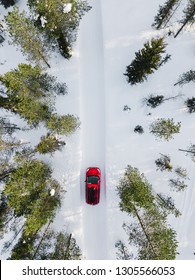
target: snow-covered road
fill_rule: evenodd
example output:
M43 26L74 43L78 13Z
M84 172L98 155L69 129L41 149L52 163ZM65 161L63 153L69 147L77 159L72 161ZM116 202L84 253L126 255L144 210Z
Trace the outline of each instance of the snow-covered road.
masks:
M107 259L107 247L106 210L105 195L106 191L105 170L105 121L105 107L104 76L104 49L101 14L101 1L88 1L93 3L93 9L83 18L80 28L79 37L80 75L81 113L81 149L82 153L81 172L81 197L83 205L83 225L84 247L84 254L87 259ZM90 167L95 166L100 167L102 176L100 198L100 204L95 206L87 205L85 202L85 184L84 184L86 168Z

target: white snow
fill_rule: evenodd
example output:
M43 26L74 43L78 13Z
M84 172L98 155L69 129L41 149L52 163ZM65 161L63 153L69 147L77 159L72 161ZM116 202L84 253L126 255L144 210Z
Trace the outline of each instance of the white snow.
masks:
M51 189L50 194L50 196L54 196L55 194L55 189Z
M72 3L66 3L68 4L64 4L63 11L63 13L69 13L71 11L72 7Z
M54 175L61 183L65 191L62 206L56 217L53 227L57 230L65 228L72 232L82 250L85 259L116 259L115 243L119 238L127 244L127 236L122 227L123 222L128 222L131 218L119 210L119 201L116 191L116 187L128 163L143 172L155 191L171 195L175 201L176 206L183 215L177 219L170 215L169 222L177 232L179 254L176 259L194 259L195 245L194 241L195 231L195 164L183 153L178 151L179 148L186 148L190 143L195 144L194 131L195 126L194 115L187 113L183 102L189 97L194 96L194 85L190 83L182 87L173 87L180 74L194 68L194 32L185 29L175 40L172 36L167 37L167 53L172 55L171 60L148 78L147 82L131 87L123 74L134 57L135 52L142 48L147 40L165 33L151 29L151 25L160 5L164 4L164 0L149 0L146 5L144 0L129 1L124 0L120 6L118 0L87 0L92 8L82 19L79 29L79 36L72 53L73 57L68 61L57 55L53 56L49 73L58 77L60 81L66 82L68 86L68 96L58 98L56 103L58 114L65 114L70 113L79 116L81 123L80 129L73 135L65 139L66 145L61 152L56 152L53 157L42 156L54 169ZM171 191L167 181L175 175L167 172L156 171L155 161L161 153L170 155L174 168L180 166L186 168L188 173L188 188L183 192L178 193ZM96 166L100 167L102 174L101 200L99 205L93 206L85 204L85 170L90 166ZM149 132L149 124L159 117L168 118L174 118L175 122L181 121L181 133L177 135L170 142L158 141ZM10 69L17 67L17 63L24 61L24 57L11 46L4 42L4 46L0 48L1 61L7 61L4 65L0 65L0 72L4 73ZM166 97L174 96L180 93L184 96L173 101L167 101L155 109L149 109L142 101L151 93L162 94ZM46 130L41 128L28 134L21 133L20 137L26 141L36 145ZM134 133L134 127L139 124L143 126L145 132L141 135ZM124 105L128 105L132 110L123 112ZM66 7L66 12L71 10L70 2ZM13 115L12 120L19 122L18 118ZM182 10L180 9L174 17L175 20ZM177 24L173 24L173 28L178 28ZM21 0L20 5L25 3ZM6 258L6 254L1 257Z

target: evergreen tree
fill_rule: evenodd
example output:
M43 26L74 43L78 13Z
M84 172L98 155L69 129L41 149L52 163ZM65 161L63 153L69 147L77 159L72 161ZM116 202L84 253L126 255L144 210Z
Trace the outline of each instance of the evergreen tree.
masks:
M135 168L128 166L123 177L120 180L117 189L120 199L119 205L121 210L126 212L135 218L135 222L129 226L129 242L137 247L138 251L138 259L150 259L154 260L167 259L175 259L177 246L176 233L172 228L168 227L166 221L167 213L164 208L159 208L159 204L156 197L153 193L151 186L140 172Z
M117 257L117 259L122 260L129 260L133 258L133 256L129 251L125 245L121 240L117 241L115 244L115 248L117 248L118 252L116 253Z
M174 170L177 175L182 178L185 179L187 178L187 170L186 169L181 167L176 167L178 168L174 168L176 169Z
M153 122L150 127L150 132L156 136L158 138L163 139L167 141L168 141L173 138L173 134L179 133L180 131L181 124L179 121L176 125L173 120L174 119L166 119L160 118Z
M195 82L195 72L194 70L190 70L184 73L179 77L178 82L174 84L174 86L178 85L182 85L188 83L192 81L193 82Z
M4 31L3 26L0 21L0 44L2 44L3 43L5 39L4 36Z
M163 194L159 193L158 195L157 193L157 202L161 208L166 209L164 210L168 213L166 214L172 214L176 217L179 217L181 215L180 211L176 208L173 200L170 196L167 196Z
M145 101L147 106L150 106L151 108L155 108L164 102L164 97L163 95L159 95L155 96L154 95L150 95L149 98L148 97Z
M5 18L6 23L8 32L14 45L21 47L22 52L26 55L28 60L34 62L39 63L37 64L43 63L50 67L49 63L48 62L49 55L48 54L49 49L43 37L34 25L32 21L29 19L24 11L20 13L18 7L14 7L13 11L8 13L8 14Z
M78 1L72 0L41 0L43 1L27 0L31 10L35 13L36 16L35 25L38 26L41 31L46 35L47 39L52 46L58 46L61 53L65 58L70 58L71 54L72 46L75 41L77 36L77 32L80 21L84 14L89 11L90 7L88 5L86 1L76 0Z
M16 161L18 165L14 170L14 171L10 173L5 185L3 193L7 200L7 204L9 208L13 209L15 219L21 217L25 217L24 230L26 236L34 234L40 230L48 221L54 217L56 209L60 203L60 186L58 182L54 180L51 176L51 170L48 165L39 160L30 158L18 157ZM49 191L52 189L56 190L56 194L53 196L49 195Z
M183 191L187 186L187 184L182 180L178 178L174 179L170 179L169 181L169 184L172 189L176 191Z
M147 76L151 74L160 67L160 65L162 62L162 54L165 53L166 44L163 37L155 39L153 38L150 43L149 41L144 44L144 48L139 51L135 53L135 58L131 63L129 66L127 66L125 75L127 76L127 81L132 85L139 83L141 83L147 80Z
M76 131L76 130L80 125L79 120L78 118L74 116L69 114L67 115L59 116L55 113L51 115L51 116L48 120L46 126L47 124L47 127L51 132L56 133L60 135L69 135Z
M186 150L184 149L179 149L179 151L187 152L186 153L187 156L188 154L191 158L193 162L194 161L195 163L195 144L191 144Z
M51 154L58 150L61 150L64 145L66 144L65 142L58 139L57 138L56 136L49 133L46 134L48 135L41 137L41 141L39 143L35 148L35 151L40 153L42 154L51 153Z
M181 0L167 0L162 7L160 4L158 12L154 19L154 23L151 25L157 29L160 29L164 24L164 28L172 16L173 14L180 4Z
M195 112L195 97L191 97L193 98L188 98L185 102L185 103L187 107L189 112L191 113Z
M0 2L5 8L9 8L11 6L16 5L14 4L18 1L16 0L0 0Z
M0 92L0 106L5 109L13 112L18 114L28 122L28 124L34 127L38 126L39 123L47 120L50 116L54 108L54 99L57 94L66 94L66 84L57 82L55 77L51 76L46 73L38 66L33 67L27 64L19 64L17 69L12 70L3 75L0 75L0 81L4 89L1 95Z
M161 157L156 160L155 159L155 163L156 165L158 170L162 171L166 170L168 171L172 171L173 168L170 162L171 161L169 156L167 155L161 155Z
M182 26L179 29L176 33L174 37L175 39L187 24L193 24L195 20L195 1L193 0L188 0L187 5L183 12L184 14L183 19L181 21Z

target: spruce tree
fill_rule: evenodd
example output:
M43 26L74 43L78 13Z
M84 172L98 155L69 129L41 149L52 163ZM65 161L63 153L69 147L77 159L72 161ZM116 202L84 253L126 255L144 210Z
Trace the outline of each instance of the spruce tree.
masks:
M63 94L62 95L66 94L66 84L57 82L56 78L44 72L43 69L38 66L33 67L27 64L19 64L17 68L8 72L3 75L0 75L0 81L3 87L4 91L0 95L1 107L14 113L18 114L27 121L29 125L33 127L37 127L40 122L44 122L49 118L54 108L55 95Z
M8 15L4 17L6 22L7 28L7 30L11 38L11 43L21 48L22 52L26 55L28 60L33 62L39 63L37 64L43 63L49 67L51 66L48 62L49 56L49 49L43 37L34 25L32 21L28 18L25 11L24 11L20 13L18 7L14 7L13 11L8 13Z
M63 147L66 143L57 138L56 136L50 133L47 133L47 135L41 137L41 141L39 143L35 148L35 151L41 153L39 154L44 154L48 153L53 154L56 150L61 151Z
M128 166L125 171L124 176L120 180L117 189L119 195L120 201L119 205L121 210L126 212L134 218L134 222L128 226L124 225L129 236L129 241L131 245L136 245L138 252L138 259L150 260L171 259L175 259L177 246L176 233L172 228L167 225L167 216L168 212L164 210L164 207L160 208L157 198L152 189L151 185L147 181L144 175L140 173L138 169Z
M117 254L117 259L122 260L129 260L133 258L133 256L129 251L127 247L125 245L121 240L117 241L115 244L115 248L117 248L118 252L117 250L116 256Z
M89 11L90 8L86 1L64 0L41 0L43 1L28 0L28 3L32 12L35 14L35 25L44 33L46 37L48 42L53 46L57 46L61 53L65 58L70 58L73 44L76 40L78 27L81 19L85 13Z
M195 72L194 70L190 70L186 72L181 75L178 80L174 85L174 86L179 85L183 85L192 81L193 82L195 82Z
M68 114L66 115L60 116L55 113L51 115L51 116L48 120L46 125L50 132L59 134L60 135L69 135L76 131L76 130L80 125L79 119L73 115Z
M151 25L157 29L160 29L162 26L162 24L164 28L174 13L175 11L179 6L181 2L181 0L167 0L164 4L159 6L158 14L156 15L154 19L154 23Z
M150 74L151 74L160 67L163 59L161 54L165 53L166 44L163 37L155 39L154 38L144 44L144 48L139 51L135 53L135 58L131 63L126 69L126 73L123 75L127 76L127 80L131 85L135 85L135 84L144 82Z
M162 139L168 141L172 139L173 138L173 134L179 133L180 132L181 122L175 123L174 123L173 119L166 119L160 118L153 122L150 126L150 132L156 136L157 138Z
M175 39L187 24L193 24L195 20L195 1L193 0L188 0L187 5L183 12L184 14L183 19L180 21L182 25L181 26L177 32L176 33L174 37Z

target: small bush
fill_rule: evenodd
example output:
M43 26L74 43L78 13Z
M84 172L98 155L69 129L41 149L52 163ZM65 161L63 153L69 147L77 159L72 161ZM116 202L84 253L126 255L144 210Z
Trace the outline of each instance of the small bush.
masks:
M139 125L138 125L134 128L134 132L141 134L145 133L144 132L143 127Z

